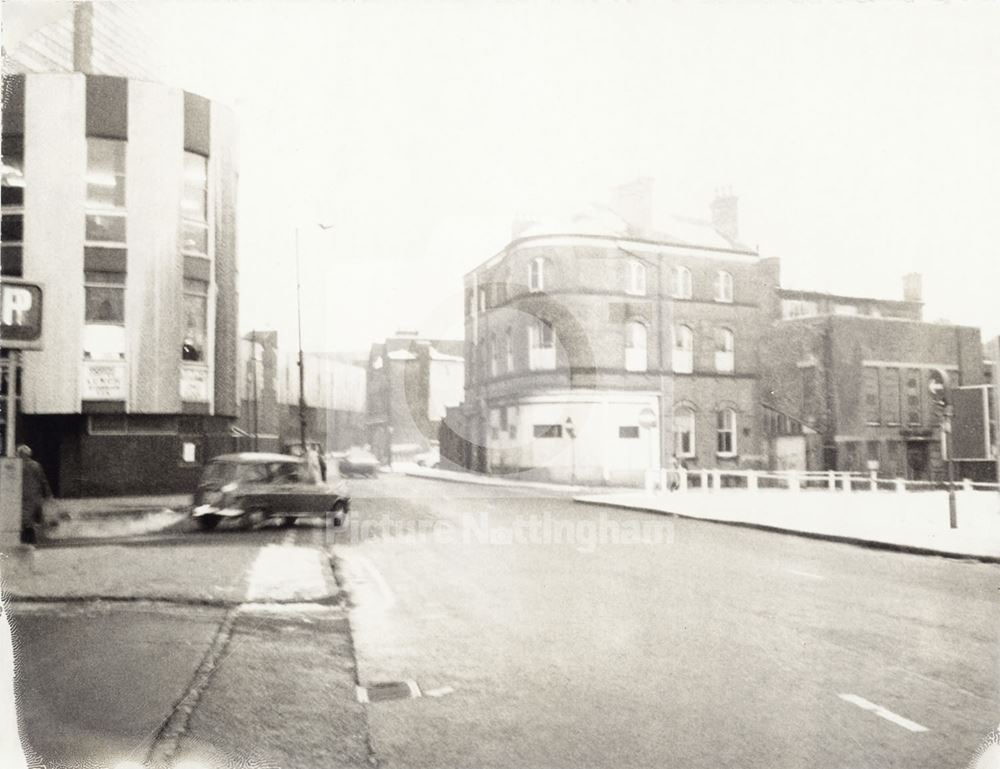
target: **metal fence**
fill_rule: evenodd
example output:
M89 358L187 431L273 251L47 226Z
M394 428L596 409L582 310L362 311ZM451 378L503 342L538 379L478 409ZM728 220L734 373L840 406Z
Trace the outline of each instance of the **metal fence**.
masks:
M881 492L896 493L949 490L948 482L879 478L875 472L869 474L853 472L829 471L773 471L706 469L664 469L646 474L646 491L685 491L694 490L713 491L725 489L743 489L751 492L763 489L799 492L815 490L849 492ZM980 483L965 479L954 483L955 491L999 491L1000 487L997 483Z

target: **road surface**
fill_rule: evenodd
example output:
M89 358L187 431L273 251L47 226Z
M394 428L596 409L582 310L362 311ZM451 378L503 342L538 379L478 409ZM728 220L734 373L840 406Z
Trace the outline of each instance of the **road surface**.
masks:
M267 608L267 591L251 585L263 550L275 558L280 546L319 552L324 533L316 527L204 533L181 527L128 549L196 553L215 580L261 591L251 608L154 602L14 605L14 618L22 652L23 719L32 745L52 766L95 757L193 756L219 767L226 758L282 767L366 766L373 759L382 767L852 767L964 766L1000 717L997 605L1000 571L994 565L888 552L709 523L579 505L558 493L491 488L386 475L352 482L355 497L351 525L337 536L334 552L349 607L296 604ZM211 668L186 716L176 708L207 668ZM211 661L221 630L227 633L224 651Z

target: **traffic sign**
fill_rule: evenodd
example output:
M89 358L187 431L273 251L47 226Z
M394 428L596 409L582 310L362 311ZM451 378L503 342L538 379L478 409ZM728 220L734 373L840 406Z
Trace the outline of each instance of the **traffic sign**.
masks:
M934 402L941 406L947 404L947 391L944 373L937 369L931 369L929 373L928 382L928 389Z
M42 286L18 279L4 278L0 285L0 347L11 349L41 349L42 323Z

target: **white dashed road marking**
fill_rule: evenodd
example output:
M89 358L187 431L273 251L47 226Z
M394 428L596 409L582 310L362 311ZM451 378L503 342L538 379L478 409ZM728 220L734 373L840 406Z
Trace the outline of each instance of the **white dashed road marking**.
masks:
M428 697L441 697L452 693L456 690L449 686L445 686L429 690L423 693Z
M827 579L824 576L811 573L788 568L784 569L788 573L803 577L821 580Z
M856 705L862 709L870 711L879 716L912 732L927 732L928 728L895 713L881 706L875 704L857 695L840 693L838 696L842 699Z

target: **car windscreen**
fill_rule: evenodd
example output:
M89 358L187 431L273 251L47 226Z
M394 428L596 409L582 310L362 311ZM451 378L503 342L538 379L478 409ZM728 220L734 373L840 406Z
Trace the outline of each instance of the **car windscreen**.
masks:
M202 477L202 484L222 485L233 482L244 483L290 482L298 480L301 466L299 462L214 462L207 464Z

